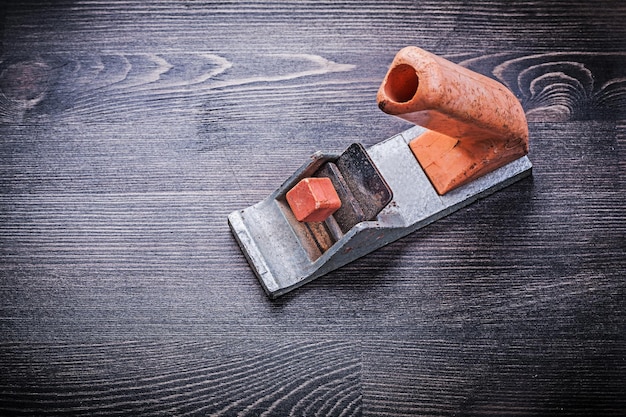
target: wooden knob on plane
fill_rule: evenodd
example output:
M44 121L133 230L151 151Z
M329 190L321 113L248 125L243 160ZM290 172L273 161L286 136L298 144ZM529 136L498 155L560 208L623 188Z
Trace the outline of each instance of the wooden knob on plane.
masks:
M405 47L397 53L378 91L377 101L381 110L421 126L430 130L411 141L409 146L439 194L443 194L474 179L494 170L528 153L528 127L522 106L512 92L499 82L416 47Z

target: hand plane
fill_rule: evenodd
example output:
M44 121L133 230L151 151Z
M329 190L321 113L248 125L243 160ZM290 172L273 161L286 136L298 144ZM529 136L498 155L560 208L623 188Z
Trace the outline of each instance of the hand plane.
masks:
M414 123L414 127L367 148L355 142L340 154L317 152L266 199L250 207L232 212L227 219L233 234L268 296L275 298L431 223L479 199L530 175L532 166L528 158L528 128L522 105L505 86L492 79L467 69L417 47L406 47L397 53L376 95L380 110Z

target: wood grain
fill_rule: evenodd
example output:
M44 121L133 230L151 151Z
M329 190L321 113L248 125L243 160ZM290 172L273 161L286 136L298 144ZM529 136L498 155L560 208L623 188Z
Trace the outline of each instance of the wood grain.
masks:
M395 1L269 2L79 1L2 3L0 73L0 415L597 415L623 415L626 380L626 283L626 174L626 6L620 1ZM227 227L226 215L266 197L316 150L341 151L356 140L368 147L410 126L377 110L374 96L394 54L405 45L416 45L505 83L521 101L528 117L533 176L275 301L267 300Z
M251 340L239 339L201 342L173 342L151 341L77 345L59 344L36 344L28 346L4 343L0 348L3 369L7 369L0 384L3 393L2 412L13 415L55 415L61 414L84 415L209 415L218 416L241 415L282 415L287 416L314 415L359 415L361 408L361 395L359 389L360 361L350 343L332 341L283 341L263 339Z
M523 56L513 56L502 54L467 60L461 63L470 68L477 67L493 66L492 74L518 95L524 105L529 121L613 120L624 119L626 111L626 53L598 53L560 52Z
M573 347L571 339L494 339L474 340L468 342L445 340L395 341L373 344L365 354L371 367L365 372L363 408L373 415L403 416L424 415L459 415L477 416L510 414L517 415L588 415L605 414L618 415L624 411L624 399L614 401L624 393L620 382L626 370L623 365L623 351L619 341L611 340L586 340L585 348ZM550 361L537 361L539 357L550 357Z

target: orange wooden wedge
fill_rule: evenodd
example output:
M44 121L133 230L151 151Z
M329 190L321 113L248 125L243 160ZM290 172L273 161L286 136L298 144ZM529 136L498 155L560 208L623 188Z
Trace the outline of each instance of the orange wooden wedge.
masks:
M330 179L325 177L317 177L313 178L305 178L300 181L290 190L286 193L286 199L297 220L301 222L319 222L323 221L341 207L341 201Z

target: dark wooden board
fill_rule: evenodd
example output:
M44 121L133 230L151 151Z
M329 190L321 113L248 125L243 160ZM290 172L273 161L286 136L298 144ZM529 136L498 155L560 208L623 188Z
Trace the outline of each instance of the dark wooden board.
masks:
M626 5L619 1L524 1L262 2L86 1L2 3L0 71L0 415L625 415L626 401ZM272 302L265 296L228 229L226 215L265 198L316 150L341 151L355 140L369 146L410 126L377 110L375 93L395 52L405 45L417 45L505 83L521 100L529 121L533 176Z

